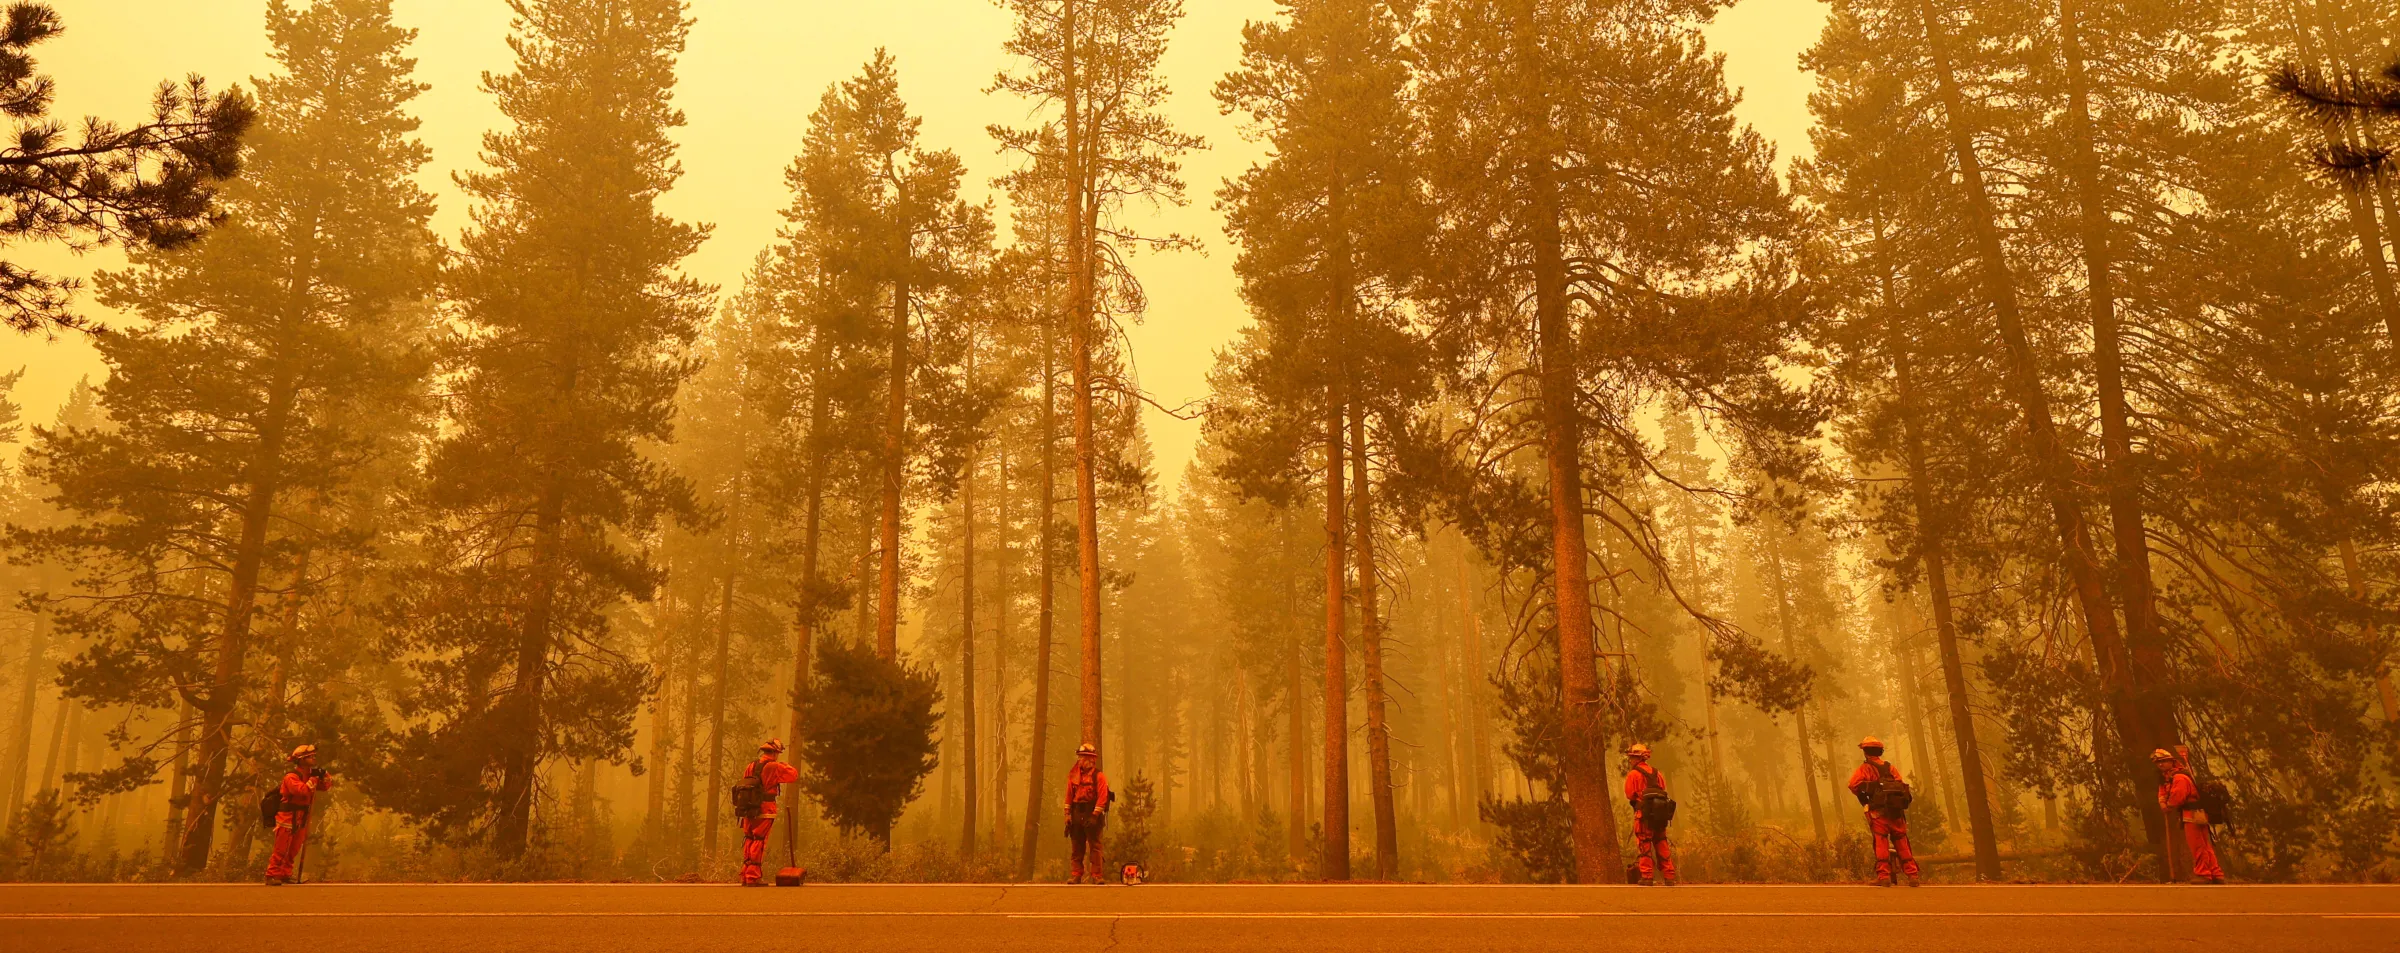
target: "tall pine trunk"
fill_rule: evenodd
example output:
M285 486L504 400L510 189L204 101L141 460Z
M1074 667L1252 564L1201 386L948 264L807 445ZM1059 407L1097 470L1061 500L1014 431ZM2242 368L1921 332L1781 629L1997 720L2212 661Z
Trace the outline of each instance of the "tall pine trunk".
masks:
M1760 532L1767 553L1769 574L1774 590L1776 616L1786 656L1798 659L1795 611L1782 556L1783 539L1771 535L1778 531L1772 526L1762 526ZM1794 709L1801 774L1801 786L1806 793L1816 841L1820 846L1828 841L1828 825L1824 806L1814 785L1820 776L1809 746L1811 733L1807 707L1805 703Z
M724 730L729 701L730 663L730 644L737 583L738 552L731 547L729 534L728 561L722 578L720 606L716 621L715 670L709 740L705 834L705 855L712 863L720 854L722 791L726 745Z
M1036 650L1033 662L1034 690L1027 765L1028 794L1017 870L1020 881L1033 878L1044 809L1048 735L1051 728L1051 682L1054 633L1056 460L1055 320L1047 320L1040 329L1042 350L1039 475L1040 491L1037 497L1037 539Z
M1918 533L1919 557L1928 586L1950 720L1955 739L1978 880L1998 880L2002 874L1987 787L1969 703L1946 565L1946 523L1937 511L1922 430L1922 408L1907 338L1887 322L1887 343L1893 362L1911 500ZM1880 290L1889 321L1896 321L1900 313L1884 235L1878 221L1876 241L1887 264ZM1914 666L1903 668L1914 712ZM1933 753L1921 748L1924 757Z
M650 742L647 768L645 833L654 854L662 852L666 844L669 827L666 814L666 782L671 754L670 679L666 677L671 663L669 643L672 600L662 594L652 626L648 658L660 675L648 700L650 715ZM664 567L667 575L672 578L671 567Z
M2129 667L2130 699L2147 737L2160 746L2169 746L2178 736L2171 699L2165 694L2169 680L2164 637L2159 630L2143 509L2141 472L2135 458L2114 273L2113 228L2091 110L2079 0L2060 0L2060 27L2069 101L2066 116L2080 210L2081 252L2087 279L2086 300L2093 332L2094 381L2098 399L2103 461Z
M1291 573L1286 573L1284 587L1286 707L1288 805L1286 819L1288 856L1294 868L1303 868L1307 862L1308 794L1308 763L1305 744L1307 734L1306 711L1303 701L1307 694L1302 661L1303 644L1298 592ZM1293 509L1280 509L1283 531L1278 534L1282 566L1292 566L1291 543L1298 530Z
M1552 545L1553 609L1559 641L1563 733L1560 764L1570 808L1577 883L1604 884L1618 875L1621 862L1614 811L1616 796L1605 776L1608 735L1598 670L1585 527L1580 415L1572 321L1568 312L1567 283L1556 176L1552 160L1545 155L1531 181L1539 404L1543 450L1548 480Z
M242 479L246 484L234 557L209 687L197 700L202 722L187 826L178 849L177 873L188 876L208 867L218 806L223 797L234 722L253 617L256 610L269 527L281 479L281 455L297 393L288 371L276 370L259 430L260 444Z
M910 288L905 278L893 282L889 335L888 386L881 469L878 595L876 605L876 643L878 656L889 662L897 658L897 631L900 595L902 499L905 469L909 359Z
M190 728L194 711L189 699L181 699L178 706L173 742L175 752L166 799L165 823L161 844L175 844L182 834L187 802L191 757L190 747L191 733ZM23 710L23 729L29 731L33 713L29 691L26 705ZM11 789L11 800L21 791L23 765L19 765L18 786ZM13 820L14 804L5 814ZM38 659L40 645L37 641L35 652Z
M823 434L829 410L829 396L824 377L829 371L830 342L826 330L818 328L812 341L809 365L810 406L805 444L807 474L804 484L800 592L795 613L795 641L786 740L789 751L803 751L803 713L811 684L811 660L823 614L819 565L827 452ZM798 864L798 817L786 816L782 825L787 855L794 866Z
M1012 533L1009 510L1011 477L1007 444L1004 431L997 447L998 485L1000 489L996 518L1003 537L996 551L994 614L993 674L992 687L994 728L990 741L994 755L991 785L991 815L990 840L995 850L1005 851L1004 833L1008 825L1008 798L1006 790L1010 767L1009 751L1008 682L1007 658L1010 629L1010 607L1013 596L1009 539Z
M1383 661L1382 627L1378 612L1377 564L1374 546L1372 495L1366 446L1365 413L1353 412L1350 421L1350 462L1352 474L1353 542L1356 553L1356 570L1363 653L1362 670L1366 711L1370 791L1375 821L1377 880L1396 880L1400 874Z
M975 564L976 531L975 516L975 485L976 447L968 448L965 478L961 493L961 508L963 525L961 603L961 700L963 795L961 837L961 855L971 859L976 852L976 833L980 818L978 759L979 738L976 691ZM969 387L972 386L972 353L968 358Z
M697 790L698 738L700 685L698 659L687 658L683 667L683 682L680 756L677 767L677 810L679 855L696 869L700 859L698 851L699 831L694 830L700 809ZM695 618L705 611L703 594L694 607Z
M1470 823L1481 828L1481 804L1492 787L1492 776L1486 752L1487 730L1482 702L1482 689L1485 678L1482 657L1483 629L1473 596L1472 575L1463 543L1459 557L1460 602L1464 620L1461 685L1470 799Z
M1084 102L1077 69L1079 0L1064 0L1062 12L1065 151L1071 224L1068 237L1070 263L1068 324L1072 377L1071 386L1079 608L1081 742L1097 747L1102 744L1103 698L1101 643L1102 576L1097 509L1097 453L1093 324L1097 259L1095 253L1100 198L1095 193L1096 163L1089 154L1096 148L1084 132Z
M51 629L48 616L36 616L34 635L30 642L21 680L21 689L9 760L9 778L4 811L0 811L0 824L12 824L22 804L30 774L33 728L37 712L37 697ZM179 794L183 789L182 771L189 762L188 728L179 728L176 790ZM190 701L185 699L178 725L188 725L191 718ZM169 843L178 843L180 827L171 829Z
M1326 553L1323 724L1324 757L1322 851L1319 861L1319 879L1336 881L1349 879L1349 766L1345 626L1346 564L1344 486L1344 415L1341 401L1331 401L1325 429L1325 471L1324 478Z
M2342 563L2347 590L2353 600L2363 605L2368 598L2369 592L2365 574L2355 539L2345 536L2338 545L2338 554ZM2387 724L2400 724L2400 693L2396 693L2387 665L2378 669L2376 683L2381 714Z

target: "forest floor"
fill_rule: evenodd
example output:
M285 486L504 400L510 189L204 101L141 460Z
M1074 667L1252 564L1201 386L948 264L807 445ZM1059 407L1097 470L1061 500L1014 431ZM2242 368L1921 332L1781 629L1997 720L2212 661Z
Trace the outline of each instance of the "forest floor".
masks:
M1930 886L1915 890L1841 886L1687 885L1674 888L1380 885L1146 885L1142 886L832 885L750 890L714 885L407 885L315 884L277 888L248 885L0 885L0 950L48 953L142 949L225 951L292 948L356 951L669 951L864 950L876 953L976 950L1094 953L1098 951L1615 950L1636 953L1691 951L1995 951L2400 950L2400 886Z

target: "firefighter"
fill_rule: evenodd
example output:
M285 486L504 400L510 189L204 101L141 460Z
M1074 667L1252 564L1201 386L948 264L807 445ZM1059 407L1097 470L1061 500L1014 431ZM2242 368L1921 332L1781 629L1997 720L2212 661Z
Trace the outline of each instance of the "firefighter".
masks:
M1892 887L1895 881L1892 859L1896 852L1908 887L1920 886L1919 871L1908 836L1907 823L1904 815L1887 816L1887 812L1872 801L1877 782L1902 780L1896 768L1883 759L1884 743L1874 736L1868 736L1858 744L1864 754L1864 761L1849 778L1848 788L1859 800L1868 821L1875 851L1877 886Z
M777 815L777 799L780 785L798 781L799 773L795 767L778 759L787 750L779 739L770 738L760 744L758 757L745 770L744 777L758 777L762 788L760 810L758 817L738 820L744 831L743 860L739 881L746 887L770 886L760 876L767 841Z
M1634 811L1639 883L1645 886L1651 885L1655 874L1658 883L1669 886L1678 883L1672 848L1663 821L1654 828L1643 814L1643 795L1653 791L1664 794L1667 789L1659 772L1649 764L1651 749L1645 744L1636 743L1628 747L1625 753L1631 766L1623 782L1623 793Z
M1078 747L1076 761L1070 770L1064 792L1066 834L1070 840L1070 873L1067 883L1075 884L1083 881L1087 855L1093 884L1106 882L1101 837L1112 796L1105 773L1100 770L1098 751L1094 745L1086 743Z
M2157 793L2159 808L2171 818L2179 818L2189 850L2192 874L2196 882L2207 884L2224 884L2223 871L2213 848L2209 815L2200 805L2200 793L2194 780L2177 755L2165 749L2156 749L2150 755L2162 778Z
M295 861L303 852L310 824L310 819L315 793L330 789L330 781L327 772L316 766L316 746L304 744L294 749L287 758L291 766L279 785L280 810L276 814L273 850L265 872L265 884L271 886L286 885L293 878Z

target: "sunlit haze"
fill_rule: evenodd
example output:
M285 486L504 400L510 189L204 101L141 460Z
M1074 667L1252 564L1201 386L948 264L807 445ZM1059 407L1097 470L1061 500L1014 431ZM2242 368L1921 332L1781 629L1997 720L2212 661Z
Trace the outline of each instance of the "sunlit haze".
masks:
M926 144L955 151L968 163L970 193L982 197L1015 160L998 153L986 126L1023 121L1027 105L1007 94L983 92L1008 61L1000 46L1009 15L988 0L697 0L675 100L689 121L677 134L685 175L661 208L684 220L714 224L714 235L686 265L686 273L731 292L756 253L772 241L788 198L781 177L826 86L854 74L878 46L897 56L907 102L923 117ZM1166 56L1176 125L1207 137L1209 148L1185 161L1189 205L1157 210L1148 227L1201 237L1205 250L1147 255L1136 265L1153 307L1132 337L1141 383L1161 406L1176 407L1203 397L1214 354L1246 322L1214 197L1219 185L1264 155L1233 118L1222 115L1210 89L1237 62L1242 24L1274 15L1274 0L1193 0ZM244 85L270 67L261 16L266 4L249 0L70 0L60 5L67 32L35 51L41 68L59 81L58 115L140 118L157 81L189 72ZM417 78L431 87L414 105L433 156L420 178L440 200L435 230L454 240L468 206L450 180L454 171L476 167L479 138L502 121L478 77L509 69L508 8L499 0L398 0L396 21L417 31ZM1816 0L1744 0L1720 16L1707 35L1725 57L1728 82L1745 92L1739 115L1774 142L1785 160L1807 149L1806 79L1796 61L1823 25L1824 5ZM76 380L105 373L89 346L70 332L50 340L0 335L0 368L29 368L16 394L30 421L47 422ZM1199 425L1152 409L1147 417L1162 485L1173 488L1189 458ZM28 245L10 250L22 260L71 274L115 266L119 257L106 251L76 259L52 247ZM86 297L83 308L106 314Z

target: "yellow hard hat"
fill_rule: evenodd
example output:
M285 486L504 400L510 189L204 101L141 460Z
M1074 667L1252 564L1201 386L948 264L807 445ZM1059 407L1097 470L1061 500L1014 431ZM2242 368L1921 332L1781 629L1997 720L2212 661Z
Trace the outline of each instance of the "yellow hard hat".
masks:
M1648 758L1652 753L1650 747L1645 744L1639 743L1629 745L1625 753L1629 756Z
M296 761L312 758L317 754L317 748L312 744L303 744L293 749L287 760Z
M786 750L786 746L778 739L770 738L760 744L759 751L780 754Z
M1880 738L1870 735L1862 739L1858 746L1862 749L1882 749L1886 747L1884 743Z
M2150 757L2154 762L2165 761L2172 761L2177 760L2177 756L2165 748L2156 749L2151 753Z

